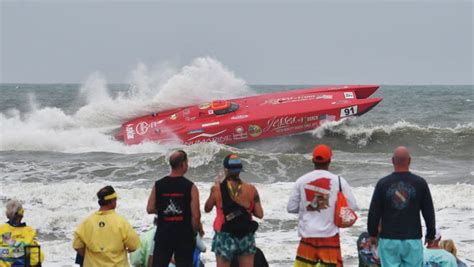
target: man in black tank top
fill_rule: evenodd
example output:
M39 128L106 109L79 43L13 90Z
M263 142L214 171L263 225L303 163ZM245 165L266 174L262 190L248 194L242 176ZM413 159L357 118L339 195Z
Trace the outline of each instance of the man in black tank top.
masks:
M171 173L167 176L155 182L154 186L148 200L147 211L150 214L157 214L158 218L157 231L155 237L155 246L153 256L153 267L167 267L173 254L174 254L177 267L190 267L193 263L193 254L196 242L195 238L198 231L202 232L202 226L200 220L200 216L199 193L197 187L189 180L183 176L188 171L188 165L187 156L184 151L180 150L172 153L169 160L171 168Z

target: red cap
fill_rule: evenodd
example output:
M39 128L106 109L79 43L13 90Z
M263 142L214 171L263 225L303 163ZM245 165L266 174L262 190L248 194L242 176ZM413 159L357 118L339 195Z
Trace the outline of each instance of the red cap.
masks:
M329 162L332 156L332 151L330 147L324 144L320 144L315 147L313 151L313 161L317 163L325 163Z

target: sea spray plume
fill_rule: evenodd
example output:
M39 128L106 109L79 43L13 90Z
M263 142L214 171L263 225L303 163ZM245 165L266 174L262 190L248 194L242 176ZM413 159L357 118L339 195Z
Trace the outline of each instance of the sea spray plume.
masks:
M209 57L195 59L189 66L183 67L180 72L169 79L163 86L160 91L155 97L154 101L163 104L173 105L175 107L185 106L218 99L226 99L249 95L252 93L243 80L238 78L218 61Z
M97 73L88 78L81 90L82 94L87 96L88 104L79 109L75 116L83 127L106 127L117 126L127 120L155 112L159 112L176 107L191 105L216 99L226 99L251 94L250 90L241 79L237 78L219 62L210 58L197 58L189 65L184 67L178 72L167 64L163 64L150 71L145 64L139 63L131 74L129 91L118 95L114 100L108 95L105 80Z
M126 111L118 105L117 101L113 99L109 94L106 81L100 73L96 72L87 78L84 84L80 89L80 96L85 99L86 104L78 110L74 116L80 126L87 127L111 127L121 123L123 117L126 116Z
M127 93L129 96L137 98L142 98L146 97L148 99L153 98L161 89L166 82L178 72L176 68L172 66L168 63L163 63L156 66L150 70L148 68L144 63L138 63L136 68L131 72L131 76L129 80L130 87Z
M91 75L88 78L80 89L81 96L85 97L88 104L96 103L100 103L108 101L111 101L111 97L109 95L106 80L99 72L96 72Z

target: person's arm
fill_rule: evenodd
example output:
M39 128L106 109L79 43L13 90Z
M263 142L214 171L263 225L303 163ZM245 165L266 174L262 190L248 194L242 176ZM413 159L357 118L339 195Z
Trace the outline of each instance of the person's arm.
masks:
M86 244L84 242L80 237L83 230L83 224L81 224L76 230L74 233L73 242L73 244L72 245L74 250L76 250L79 255L84 256Z
M423 184L423 185L425 193L422 200L422 204L421 209L423 217L425 221L426 227L427 229L425 239L427 244L435 239L436 226L435 217L434 205L433 204L431 195L430 190L425 180Z
M374 190L370 205L370 206L368 214L367 227L369 235L372 237L372 241L377 237L379 233L378 229L382 213L383 206L383 202L384 200L382 195L380 182L378 182Z
M345 196L348 203L348 206L354 211L358 210L359 208L357 204L357 202L351 188L347 182L344 178L340 177L341 178L341 182L342 190Z
M148 260L147 267L153 267L153 255L149 255L148 258Z
M207 200L206 201L204 209L206 213L211 212L216 203L215 202L214 194L216 190L215 191L216 187L214 184L211 188L211 191L209 196Z
M263 208L261 204L260 197L258 192L256 188L254 186L254 200L253 198L254 207L252 213L254 216L260 219L262 219L264 215Z
M155 185L154 185L148 199L147 208L147 213L150 214L157 214L156 205L156 190Z
M195 232L202 232L201 217L200 211L199 196L199 192L196 186L196 185L193 184L191 191L191 206L192 222L193 228Z
M124 241L124 245L128 252L132 252L136 250L140 247L140 239L137 233L130 224L126 221L125 222L125 227L126 231Z
M287 205L287 211L290 213L297 213L299 212L300 198L301 197L300 195L299 186L297 182L296 181L294 185Z

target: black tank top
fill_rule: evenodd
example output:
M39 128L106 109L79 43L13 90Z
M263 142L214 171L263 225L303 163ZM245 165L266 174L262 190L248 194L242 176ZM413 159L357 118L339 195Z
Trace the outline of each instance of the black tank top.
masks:
M229 191L227 187L227 178L220 184L221 195L222 199L222 207L225 221L221 229L222 232L230 233L236 237L241 238L250 233L255 233L258 227L258 223L252 220L252 215L243 207L231 199Z
M193 183L184 177L171 177L167 176L155 182L156 200L156 206L158 217L158 221L156 238L171 236L174 238L182 238L184 239L193 238L193 233L191 213L191 191Z

